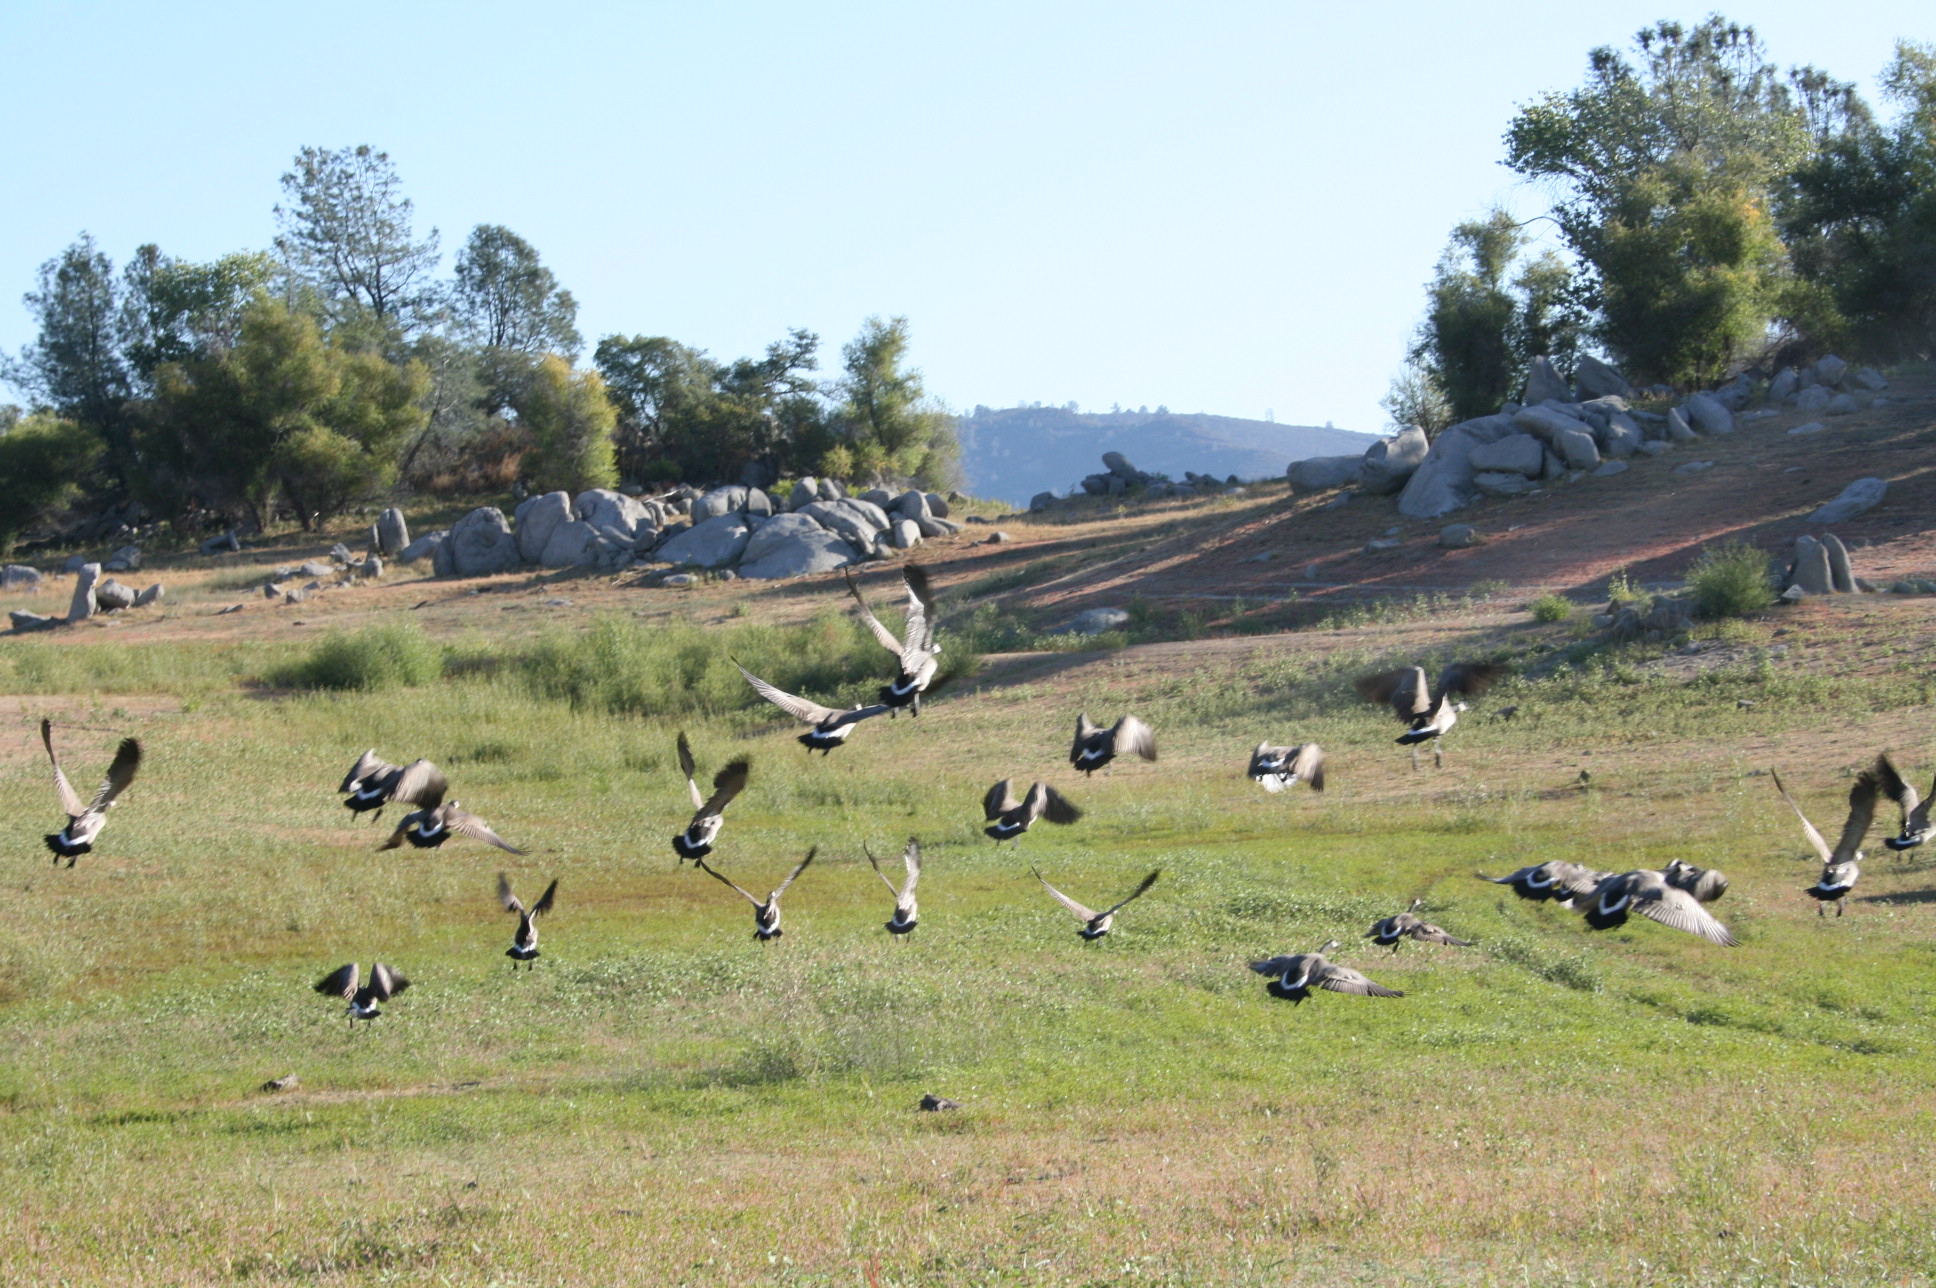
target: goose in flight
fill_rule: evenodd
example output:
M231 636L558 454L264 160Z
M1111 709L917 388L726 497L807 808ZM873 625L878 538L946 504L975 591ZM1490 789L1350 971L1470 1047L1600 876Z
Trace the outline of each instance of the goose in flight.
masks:
M1510 885L1520 898L1535 901L1553 900L1561 907L1571 909L1576 895L1595 888L1608 874L1569 861L1553 860L1521 868L1505 877L1493 878L1477 872L1477 878L1498 884Z
M723 822L723 811L747 784L751 763L747 757L737 757L717 772L712 782L713 792L710 797L702 797L695 778L695 762L687 735L682 731L677 736L677 750L681 769L685 776L696 812L685 830L672 838L672 846L680 859L698 859L711 852Z
M1143 879L1132 893L1100 914L1075 901L1051 885L1034 869L1030 869L1051 896L1084 925L1077 932L1083 940L1093 941L1110 933L1116 913L1142 895L1155 884L1160 876L1160 869L1151 872Z
M1671 861L1663 871L1663 875L1669 884L1687 892L1704 904L1714 902L1724 895L1729 887L1729 880L1720 870L1700 867L1679 859Z
M741 894L753 905L756 924L755 937L763 944L784 934L780 924L780 897L811 863L818 850L812 848L787 877L765 900L761 900L707 864L703 858L694 860L698 867Z
M500 872L498 879L498 898L506 912L518 915L519 922L512 947L506 950L506 955L512 958L512 970L521 962L532 963L541 954L538 948L538 934L535 922L538 917L549 912L553 906L559 882L553 879L539 900L527 908L514 894L506 874Z
M1070 756L1071 765L1088 775L1110 764L1117 756L1134 754L1147 761L1156 761L1157 753L1153 732L1147 724L1133 715L1124 715L1115 725L1107 727L1094 724L1083 711L1079 716Z
M984 798L984 814L990 825L983 831L998 843L1008 839L1019 847L1019 838L1040 818L1059 825L1071 824L1082 818L1082 812L1054 789L1039 781L1034 782L1025 795L1019 799L1014 794L1013 779L1004 779L991 786Z
M811 726L798 740L810 754L816 748L828 756L834 748L842 745L860 721L889 712L889 705L878 703L844 710L826 707L783 691L753 675L735 661L736 665L757 694L793 717Z
M51 739L51 720L43 718L41 725L42 740L50 759L60 805L68 820L62 831L44 835L44 843L54 856L54 865L64 858L71 869L79 855L90 852L105 824L108 811L133 780L141 764L142 749L138 740L126 737L120 743L103 782L90 801L83 802L62 770Z
M1575 907L1583 905L1587 927L1594 930L1611 929L1625 924L1633 912L1673 929L1693 934L1723 946L1735 946L1737 942L1722 922L1715 918L1692 893L1669 882L1666 872L1653 870L1638 870L1604 876L1588 890L1574 892Z
M1486 663L1455 663L1446 667L1440 674L1435 697L1422 666L1405 667L1360 678L1354 687L1365 700L1392 708L1398 717L1409 724L1408 731L1397 739L1397 743L1411 747L1413 768L1418 769L1418 743L1432 741L1435 766L1442 767L1441 739L1457 722L1458 714L1467 709L1464 703L1453 699L1478 696L1507 672L1504 666Z
M1261 741L1251 755L1247 770L1248 776L1273 795L1304 781L1313 791L1322 792L1324 788L1325 755L1315 742L1292 746L1275 746Z
M1402 997L1404 993L1374 983L1358 971L1329 962L1323 954L1339 946L1339 941L1332 939L1315 952L1278 956L1249 963L1249 969L1268 977L1267 992L1273 997L1299 1004L1308 998L1312 988L1353 995L1376 997Z
M444 801L449 787L444 775L426 762L418 762L425 768L421 784L410 784L408 774L398 788L399 800L407 789L419 808L403 817L388 839L379 848L380 852L398 848L407 841L414 848L438 848L455 834L481 840L515 855L522 855L527 852L506 842L481 819L465 810L455 801Z
M382 809L389 803L417 803L413 791L419 791L435 768L428 760L418 759L405 766L392 765L378 757L373 748L363 753L337 790L346 797L344 804L355 815L373 811L373 822L380 820Z
M1424 902L1422 898L1414 898L1405 912L1382 919L1374 924L1365 936L1391 948L1394 955L1407 937L1422 942L1454 946L1471 946L1472 942L1454 937L1441 928L1416 916L1416 910Z
M1932 783L1929 797L1919 798L1915 788L1907 783L1894 767L1887 754L1878 755L1874 770L1882 791L1897 804L1901 813L1901 826L1898 836L1885 838L1884 843L1888 848L1899 853L1917 847L1936 837L1936 825L1932 825L1930 817L1932 801L1936 799L1936 783Z
M410 981L378 960L373 965L368 985L359 986L360 977L358 965L354 962L343 965L313 986L318 994L341 997L347 1004L347 1017L352 1031L357 1020L372 1021L382 1013L377 1004L398 995L410 986Z
M903 639L897 637L881 623L868 606L851 571L846 572L847 587L860 608L862 619L882 646L897 659L897 676L893 683L881 688L878 695L892 717L905 707L918 718L922 694L930 688L936 672L939 647L934 641L935 607L927 571L918 565L906 564L901 571L909 596Z
M879 862L865 846L864 850L871 866L893 895L895 900L894 913L884 926L892 936L904 936L913 931L918 923L918 909L916 891L921 869L921 857L918 840L910 836L902 856L905 869L905 881L899 886L883 871Z
M1860 877L1859 865L1864 856L1860 847L1873 821L1879 787L1878 776L1874 770L1865 770L1857 776L1848 796L1849 812L1836 846L1831 850L1822 834L1806 816L1772 769L1773 784L1801 822L1803 832L1823 864L1822 874L1815 886L1803 891L1818 901L1818 916L1825 916L1826 904L1835 903L1839 918L1843 913L1846 898Z

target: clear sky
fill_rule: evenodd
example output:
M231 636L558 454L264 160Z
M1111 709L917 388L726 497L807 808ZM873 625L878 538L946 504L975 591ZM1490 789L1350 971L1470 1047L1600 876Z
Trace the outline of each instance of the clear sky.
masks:
M279 178L299 146L377 145L396 162L423 229L439 227L448 258L476 223L503 223L530 240L578 300L587 342L610 332L666 334L728 358L758 351L793 325L819 331L827 365L868 314L906 314L930 389L958 409L1031 400L1155 406L1374 430L1450 225L1500 202L1530 215L1542 196L1501 167L1501 136L1517 104L1580 83L1587 51L1664 16L1695 22L1708 10L1615 0L1592 5L1201 3L637 3L518 5L411 0L302 5L16 1L0 5L7 127L0 135L0 349L33 338L19 298L42 263L85 228L119 264L143 241L190 260L270 244ZM1936 5L1757 2L1726 11L1756 26L1781 63L1813 62L1870 90L1897 37L1936 40Z

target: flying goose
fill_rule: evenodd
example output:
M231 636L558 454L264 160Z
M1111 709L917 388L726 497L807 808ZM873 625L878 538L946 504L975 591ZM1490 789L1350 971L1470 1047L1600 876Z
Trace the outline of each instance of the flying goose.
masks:
M1373 939L1379 944L1389 946L1394 954L1407 937L1423 942L1455 946L1472 946L1472 942L1454 937L1439 927L1416 916L1416 910L1425 901L1421 898L1414 898L1406 911L1380 920L1373 925L1364 937Z
M420 758L405 766L392 765L378 757L373 748L363 753L337 790L346 796L344 803L353 815L373 811L373 822L380 819L383 808L390 803L416 803L417 795L435 770L430 761Z
M1936 825L1932 825L1930 818L1932 801L1936 801L1936 782L1932 786L1929 798L1919 798L1916 790L1901 777L1884 752L1878 756L1874 769L1882 789L1900 808L1902 819L1899 836L1885 838L1884 844L1893 851L1900 852L1917 847L1936 837Z
M380 961L373 963L369 985L359 987L359 966L354 962L343 965L318 982L313 988L320 994L340 997L348 1003L346 1014L352 1031L357 1020L372 1021L382 1013L376 1005L401 993L411 985L409 980Z
M708 798L702 798L695 779L695 763L687 736L682 730L676 739L680 766L687 780L692 801L696 811L686 830L672 838L672 845L680 859L697 859L711 852L723 822L723 811L745 786L748 780L750 763L747 757L737 757L717 772L713 780L713 794Z
M1442 752L1439 741L1455 724L1466 704L1451 699L1481 694L1507 671L1504 666L1486 663L1452 663L1440 673L1435 698L1422 666L1405 667L1360 678L1354 687L1366 701L1388 706L1411 727L1396 742L1411 747L1413 768L1418 769L1417 743L1432 741L1436 767L1442 767Z
M517 856L527 852L506 842L478 817L462 809L457 802L444 800L448 787L444 774L426 764L424 780L414 797L420 808L403 817L388 839L379 848L380 852L397 848L407 841L414 848L438 848L455 833L484 841Z
M985 819L992 823L983 831L996 841L1011 840L1019 847L1019 838L1039 819L1045 818L1052 823L1062 825L1072 824L1082 817L1082 812L1054 789L1039 781L1034 782L1023 798L1017 799L1013 789L1013 779L1003 779L991 786L983 799Z
M888 712L890 708L885 704L875 704L843 710L826 707L784 692L750 673L735 660L735 664L758 695L812 728L798 738L809 754L817 748L827 755L836 747L843 745L859 721Z
M1079 716L1069 762L1087 775L1108 765L1119 755L1134 754L1147 761L1156 761L1157 753L1153 732L1148 725L1135 716L1126 714L1113 726L1105 727L1094 724L1083 711Z
M1131 894L1100 914L1068 897L1047 882L1032 866L1031 871L1050 894L1084 925L1077 933L1085 940L1097 940L1110 932L1115 914L1147 891L1160 878L1160 868L1148 874Z
M1836 847L1831 851L1821 833L1806 816L1775 772L1770 770L1774 785L1800 821L1805 835L1823 863L1823 872L1816 885L1804 891L1818 901L1818 916L1824 916L1827 903L1836 903L1839 918L1844 912L1844 901L1860 876L1859 865L1864 856L1860 847L1873 821L1878 791L1878 776L1874 770L1865 770L1857 776L1848 796L1849 812Z
M1324 954L1340 945L1334 938L1314 952L1279 956L1249 963L1250 969L1268 977L1267 991L1271 996L1298 1004L1307 999L1313 987L1346 994L1376 997L1402 997L1404 993L1374 983L1358 971L1329 962Z
M891 633L870 610L851 571L846 572L847 587L860 608L863 620L877 640L896 658L898 670L895 681L879 690L880 701L888 706L891 717L907 707L913 716L919 716L921 696L930 686L936 672L939 646L934 643L935 613L931 587L925 568L909 563L900 570L909 594L904 640Z
M882 871L879 861L864 847L871 866L895 897L895 910L885 927L891 935L902 936L912 932L918 924L918 907L916 897L916 887L920 876L921 856L917 838L910 837L902 855L906 873L905 882L898 886Z
M514 894L506 874L500 872L498 879L498 898L506 912L516 914L520 919L512 947L505 954L513 959L512 970L521 962L530 963L540 956L535 919L551 910L558 887L558 879L553 879L539 900L527 908Z
M1711 914L1693 894L1669 882L1665 871L1638 870L1604 876L1590 891L1576 892L1575 903L1584 903L1586 925L1593 930L1611 929L1626 923L1631 913L1637 913L1668 927L1693 934L1725 947L1738 943L1723 924Z
M1251 755L1247 770L1248 776L1272 794L1281 792L1301 781L1308 783L1312 791L1323 792L1325 755L1317 744L1309 743L1292 746L1275 746L1261 741Z
M125 737L118 747L105 779L90 802L83 803L62 770L51 739L51 721L44 717L41 723L42 738L51 762L57 794L68 821L61 831L43 836L56 865L65 857L71 869L79 855L90 852L105 823L107 812L131 783L140 767L142 752L139 740Z
M756 922L755 937L763 943L779 937L784 933L780 926L780 897L813 860L817 852L815 846L779 886L763 901L753 895L710 866L702 859L695 860L698 867L735 890L753 904Z
M1703 868L1676 858L1663 871L1663 875L1669 884L1690 894L1703 904L1714 902L1724 895L1729 887L1729 879L1718 869Z
M1575 896L1596 887L1608 874L1568 861L1553 860L1521 868L1505 877L1491 878L1482 873L1474 873L1479 879L1511 886L1520 898L1535 901L1555 900L1561 907L1571 909Z

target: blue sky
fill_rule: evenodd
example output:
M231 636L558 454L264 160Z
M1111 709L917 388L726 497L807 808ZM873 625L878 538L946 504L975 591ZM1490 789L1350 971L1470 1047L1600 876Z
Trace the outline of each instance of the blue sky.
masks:
M583 333L667 334L726 358L758 351L792 325L819 331L828 365L868 314L906 314L930 390L958 409L1030 400L1155 406L1374 430L1449 227L1497 202L1533 214L1542 197L1501 167L1501 135L1517 104L1579 83L1587 51L1661 17L1700 18L1659 4L1319 6L1287 3L627 4L94 4L20 1L0 7L8 127L0 137L0 349L33 338L19 298L39 266L85 228L118 263L144 241L191 260L270 243L279 177L300 145L372 144L391 153L424 228L439 226L448 257L475 223L504 223L531 241L580 302ZM1783 63L1812 62L1872 89L1897 37L1936 39L1928 5L1850 3L1737 5Z

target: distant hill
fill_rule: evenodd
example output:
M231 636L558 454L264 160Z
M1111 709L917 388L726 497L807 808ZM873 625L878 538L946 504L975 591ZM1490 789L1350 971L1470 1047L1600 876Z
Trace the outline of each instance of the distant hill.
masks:
M1100 472L1103 452L1120 451L1136 468L1180 479L1186 471L1250 479L1280 476L1290 462L1310 457L1361 452L1375 440L1375 436L1327 427L1302 426L1199 413L1142 412L1082 413L1058 407L976 408L975 413L957 418L965 491L1022 506L1040 491L1066 492L1088 474Z

